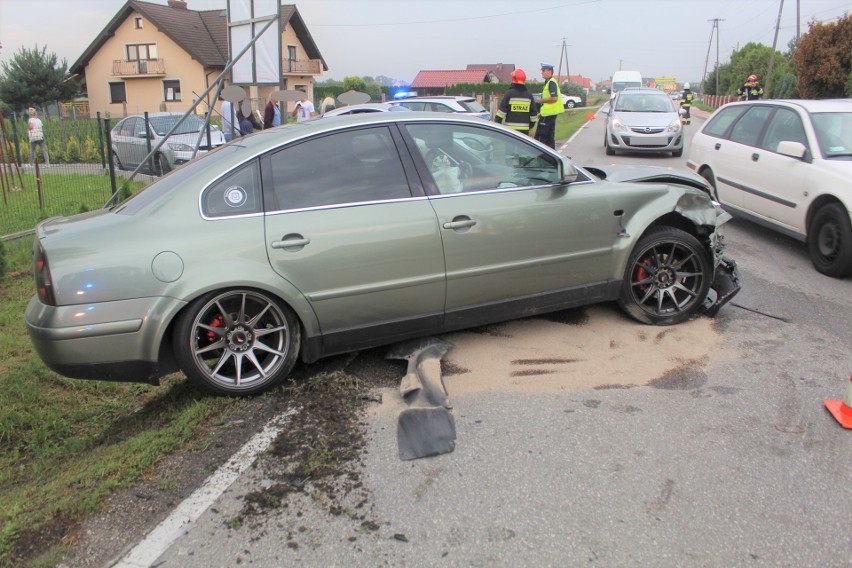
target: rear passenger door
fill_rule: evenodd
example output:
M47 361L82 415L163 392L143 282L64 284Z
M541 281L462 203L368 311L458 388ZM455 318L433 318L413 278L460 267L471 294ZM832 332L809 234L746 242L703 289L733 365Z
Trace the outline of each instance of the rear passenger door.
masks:
M755 190L756 166L761 150L758 145L774 108L767 105L755 105L747 110L736 122L731 129L727 140L721 140L717 143L718 153L715 157L718 166L715 170L717 190L722 202L740 209L744 208L745 194Z

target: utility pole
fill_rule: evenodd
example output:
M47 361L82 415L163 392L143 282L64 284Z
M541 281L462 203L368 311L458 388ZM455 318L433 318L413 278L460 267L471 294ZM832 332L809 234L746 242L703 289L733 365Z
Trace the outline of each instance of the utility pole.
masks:
M568 46L565 42L565 38L563 36L562 41L559 65L557 75L556 73L557 80L561 73L563 58L565 62L566 68L566 75L568 75L570 81L570 74L568 62L567 51Z
M713 22L713 26L711 29L711 34L708 46L708 51L705 63L705 68L700 87L702 94L704 94L704 80L706 76L707 61L709 61L709 55L714 32L716 36L716 47L715 76L716 81L715 92L716 96L720 94L719 62L719 21L726 21L723 19L715 18L707 21Z
M780 3L776 26L773 43L770 56L770 60L768 66L766 85L765 92L768 98L771 91L772 79L772 74L774 66L776 46L780 27L780 23L783 9L784 0L780 0Z

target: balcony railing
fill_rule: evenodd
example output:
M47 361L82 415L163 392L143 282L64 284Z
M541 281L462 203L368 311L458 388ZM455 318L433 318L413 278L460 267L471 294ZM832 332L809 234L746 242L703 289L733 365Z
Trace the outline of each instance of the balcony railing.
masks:
M165 76L165 67L163 59L150 59L148 60L135 60L131 61L119 60L113 60L112 76L133 77Z
M318 59L288 59L284 58L282 68L284 74L320 75L322 61Z

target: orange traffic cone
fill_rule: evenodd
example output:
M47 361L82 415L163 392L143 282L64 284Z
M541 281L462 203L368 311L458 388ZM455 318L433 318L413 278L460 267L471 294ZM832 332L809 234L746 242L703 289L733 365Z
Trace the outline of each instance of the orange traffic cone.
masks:
M587 121L591 121L596 119L595 113L590 111L587 116Z
M845 392L843 400L824 400L824 404L829 411L842 426L847 429L852 429L852 377L850 377L850 383Z

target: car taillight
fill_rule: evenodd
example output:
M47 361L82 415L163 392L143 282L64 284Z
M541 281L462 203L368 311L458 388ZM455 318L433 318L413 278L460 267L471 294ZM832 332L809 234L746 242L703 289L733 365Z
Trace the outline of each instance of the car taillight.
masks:
M36 285L36 290L40 300L43 304L55 306L56 302L53 289L51 276L46 254L41 244L39 243L35 253L34 264L34 273Z

